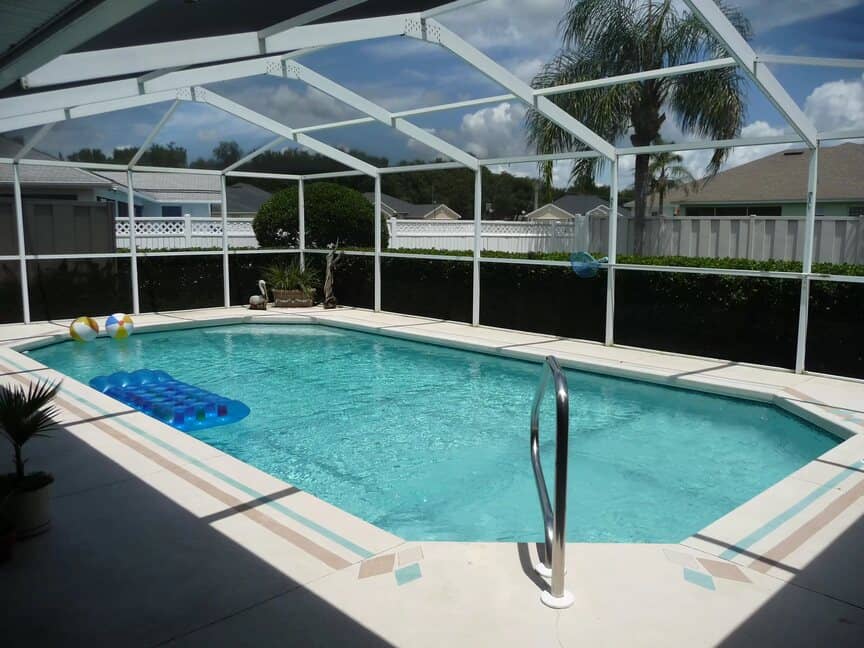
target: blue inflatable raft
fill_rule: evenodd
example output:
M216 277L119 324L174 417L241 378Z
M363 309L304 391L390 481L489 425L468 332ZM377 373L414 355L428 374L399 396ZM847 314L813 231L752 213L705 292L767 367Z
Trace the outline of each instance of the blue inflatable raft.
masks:
M98 376L89 381L90 386L133 408L183 431L195 430L233 423L242 419L250 413L250 409L242 402L225 398L208 391L175 379L164 371L143 369L132 372L119 372L106 376Z

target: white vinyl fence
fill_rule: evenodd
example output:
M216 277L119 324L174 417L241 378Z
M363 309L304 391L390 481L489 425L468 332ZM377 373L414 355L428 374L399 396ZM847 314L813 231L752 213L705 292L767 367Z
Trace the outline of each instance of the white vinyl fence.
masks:
M751 216L729 217L652 217L645 220L641 254L647 256L681 256L715 258L731 257L758 260L799 260L803 257L804 215L797 217L773 217ZM606 254L608 238L608 219L606 214L595 213L576 217L575 221L543 222L483 221L481 237L483 250L514 252L556 252L587 251ZM391 248L454 250L472 250L474 221L425 221L392 219L388 221ZM845 263L864 263L864 218L836 217L818 217L815 224L814 262ZM620 215L618 227L618 254L633 254L636 249L634 218Z
M193 249L220 248L222 244L222 222L220 218L196 217L185 216L178 218L135 218L136 245L138 249ZM228 244L230 248L258 248L258 243L252 227L252 217L229 217L228 222ZM115 220L116 244L118 248L130 248L128 216Z
M491 251L518 252L568 252L585 248L588 232L586 217L578 216L572 221L482 221L481 249ZM456 250L473 251L474 223L470 220L424 220L388 219L389 248Z

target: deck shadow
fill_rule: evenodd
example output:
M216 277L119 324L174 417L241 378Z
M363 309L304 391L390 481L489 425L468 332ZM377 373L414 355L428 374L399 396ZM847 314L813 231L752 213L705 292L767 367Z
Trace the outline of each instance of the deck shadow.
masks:
M41 441L42 447L34 455L29 469L52 469L58 483L91 480L90 487L54 499L52 528L41 536L16 544L13 560L0 566L0 607L4 616L3 645L64 646L155 646L177 639L194 643L197 631L217 628L228 619L239 633L223 639L218 631L206 645L302 646L390 646L385 640L209 524L221 516L198 517L63 428L52 434L62 442ZM261 611L244 622L244 615L261 607ZM54 461L69 452L73 460ZM4 457L0 470L6 472L9 464ZM287 604L271 604L284 599Z

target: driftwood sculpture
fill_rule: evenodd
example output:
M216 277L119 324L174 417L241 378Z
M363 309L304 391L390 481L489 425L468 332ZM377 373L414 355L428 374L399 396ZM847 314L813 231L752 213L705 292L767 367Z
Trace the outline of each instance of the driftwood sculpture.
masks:
M329 309L336 308L337 302L334 290L335 273L338 266L341 262L343 258L343 252L336 252L336 245L332 244L329 246L329 251L326 257L326 264L324 288L324 308Z

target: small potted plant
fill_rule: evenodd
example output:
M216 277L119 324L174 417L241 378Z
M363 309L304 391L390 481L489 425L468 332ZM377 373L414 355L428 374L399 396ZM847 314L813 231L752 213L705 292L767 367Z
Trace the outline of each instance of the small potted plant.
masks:
M273 264L265 268L263 274L266 284L271 288L276 307L308 307L313 305L313 299L318 279L318 272L308 268L302 268L296 263L283 263Z
M50 503L54 478L49 473L41 472L26 473L22 447L32 438L43 435L57 424L58 409L50 403L59 390L60 382L38 381L30 385L28 390L21 386L0 385L0 432L13 444L15 472L0 477L0 500L3 504L2 513L12 525L18 538L25 538L46 531L50 523Z

